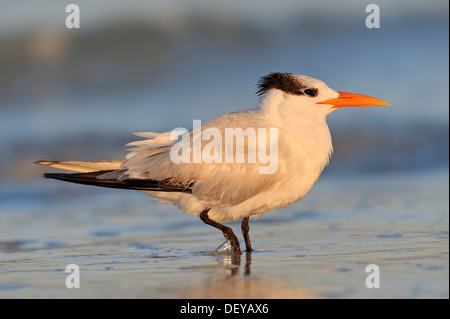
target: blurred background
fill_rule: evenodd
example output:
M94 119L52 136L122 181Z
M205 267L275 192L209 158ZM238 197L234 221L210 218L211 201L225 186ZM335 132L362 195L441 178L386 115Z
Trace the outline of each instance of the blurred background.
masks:
M373 0L317 1L281 0L275 1L127 0L75 0L81 11L80 29L67 29L65 8L70 2L50 0L30 1L22 0L0 1L0 218L0 247L2 251L21 251L35 247L47 249L65 246L85 235L87 225L98 225L87 230L91 237L123 236L126 231L115 228L119 224L127 225L120 212L134 213L136 224L161 225L164 221L155 219L144 210L178 210L157 205L140 194L136 195L45 180L40 176L49 169L32 164L37 160L88 160L121 159L127 154L124 145L136 139L132 132L148 131L163 132L178 127L192 128L192 119L206 121L220 114L258 106L256 83L260 77L270 72L291 72L321 79L335 90L370 95L389 102L391 107L347 108L333 113L327 120L332 132L335 154L316 187L328 179L353 180L345 185L357 196L354 202L363 201L358 212L371 203L366 194L377 194L364 185L387 191L376 204L385 214L372 215L395 220L422 220L422 212L433 211L429 218L443 227L439 236L448 238L449 95L449 1L376 0L380 9L381 29L367 29L365 8ZM337 201L325 203L315 197L315 190L295 210L310 209L325 213L344 200L336 187L331 185L329 195L336 191ZM195 225L203 232L201 223L178 212L164 216L169 221ZM70 229L61 218L83 225L72 238ZM118 224L93 217L110 215ZM448 271L448 265L429 266ZM402 231L390 230L398 238ZM336 218L352 218L343 213ZM394 202L388 209L383 204ZM448 297L448 285L443 291ZM401 218L394 214L401 210Z
M437 169L448 166L448 119L449 115L448 74L448 2L442 1L379 1L381 29L368 29L365 25L367 1L282 1L278 2L242 1L77 1L81 12L81 29L66 29L66 2L43 0L36 4L20 1L0 1L0 161L0 175L2 182L37 179L43 170L31 163L36 160L81 160L118 159L125 155L123 144L136 139L130 132L147 131L159 132L179 127L192 128L192 119L207 120L223 113L250 108L258 105L255 85L259 77L271 72L290 72L320 78L335 90L371 95L391 102L391 107L340 110L329 116L328 122L334 138L335 159L325 172L346 174Z

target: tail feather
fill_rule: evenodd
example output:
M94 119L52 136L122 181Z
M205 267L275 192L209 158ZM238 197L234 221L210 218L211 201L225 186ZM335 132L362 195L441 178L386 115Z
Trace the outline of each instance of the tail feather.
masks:
M76 172L87 173L101 171L107 171L116 170L120 169L125 160L108 161L104 160L105 161L38 161L34 162L35 164L48 166L56 168L63 169Z
M69 174L59 173L45 173L44 177L75 183L89 185L112 188L129 189L144 191L180 192L192 193L191 185L182 185L170 183L170 180L159 181L139 179L130 179L118 181L113 179L98 179L99 176L111 172L111 170L107 171L101 171L85 173L73 173Z

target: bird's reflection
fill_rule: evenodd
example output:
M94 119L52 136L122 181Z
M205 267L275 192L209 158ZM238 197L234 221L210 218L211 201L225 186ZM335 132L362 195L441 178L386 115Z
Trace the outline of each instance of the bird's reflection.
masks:
M252 252L246 252L241 254L239 253L235 253L223 254L217 255L219 261L225 268L225 276L230 277L234 276L238 274L241 267L241 262L245 257L244 276L249 276L251 273L251 268Z

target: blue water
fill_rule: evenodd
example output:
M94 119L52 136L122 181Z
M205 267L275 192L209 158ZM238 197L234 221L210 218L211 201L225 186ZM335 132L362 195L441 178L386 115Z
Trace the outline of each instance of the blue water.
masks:
M305 49L303 41L295 41L283 50L267 55L253 56L265 48L257 46L242 53L240 47L232 48L241 58L227 64L219 63L221 53L210 61L198 61L202 46L193 49L189 46L178 48L191 51L182 55L182 63L177 73L170 72L159 78L159 83L118 92L104 90L86 95L79 91L75 95L69 89L41 101L3 102L0 109L3 114L0 118L1 176L7 179L37 177L37 170L30 163L38 159L93 159L120 158L125 155L124 144L136 138L130 133L138 131L164 131L179 127L192 128L192 120L199 119L205 121L220 114L256 106L255 84L260 75L273 71L289 71L319 77L337 90L373 95L390 102L392 106L339 110L327 118L334 137L336 158L342 157L354 169L365 171L396 170L405 168L416 169L448 165L448 31L440 25L431 24L417 29L382 29L375 37L365 29L350 30L351 43L339 41L340 36L313 42ZM277 39L276 48L282 48L288 44L288 37ZM334 48L331 55L327 47ZM386 52L379 48L390 48ZM195 79L191 78L195 69Z

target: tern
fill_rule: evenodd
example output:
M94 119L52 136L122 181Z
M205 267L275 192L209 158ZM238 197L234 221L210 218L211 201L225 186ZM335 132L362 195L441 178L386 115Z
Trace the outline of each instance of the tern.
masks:
M145 139L126 144L132 147L124 160L106 161L38 161L34 163L71 171L77 173L45 173L44 177L70 182L105 187L139 190L159 201L176 206L190 215L197 216L205 223L221 230L234 253L241 253L239 241L231 228L222 224L242 219L241 227L247 252L252 251L248 225L250 217L259 218L263 213L276 209L280 209L302 199L316 183L324 167L328 164L333 151L331 135L326 122L327 115L339 108L351 106L359 107L389 105L389 103L369 96L335 91L320 80L302 75L275 72L262 77L258 83L257 95L261 98L259 107L243 111L224 114L205 123L201 128L201 133L211 129L223 134L229 129L241 128L243 132L265 128L277 129L276 149L277 153L277 169L269 173L261 173L260 167L267 166L259 158L255 161L177 161L173 161L173 148L184 142L198 139L191 129L183 138L174 139L171 132L159 133L148 132L135 134ZM258 134L256 144L246 143L243 152L248 160L257 147L268 149L263 142L268 142L268 136ZM216 159L221 159L230 147L224 144L217 149ZM194 156L194 143L189 143L190 157ZM208 140L202 137L199 142L204 146Z

